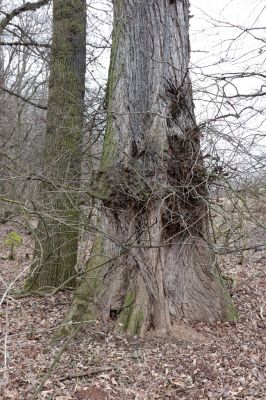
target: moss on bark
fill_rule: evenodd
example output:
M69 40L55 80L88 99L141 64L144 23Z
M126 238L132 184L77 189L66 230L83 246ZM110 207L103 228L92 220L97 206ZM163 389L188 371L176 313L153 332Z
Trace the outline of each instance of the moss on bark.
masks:
M123 1L121 0L114 5L119 10L115 14L113 24L112 41L112 45L109 69L108 75L108 79L106 95L107 115L107 124L105 134L103 149L100 168L101 173L107 172L110 167L112 163L117 157L117 140L116 136L113 131L113 121L114 117L112 110L112 101L115 87L119 78L120 73L117 69L117 53L119 49L119 44L125 28L122 17L123 13ZM120 15L120 18L116 18L117 15Z
M73 286L75 282L79 229L79 198L81 159L81 149L83 129L86 58L86 0L53 0L53 29L48 101L47 121L43 162L43 170L41 194L43 205L36 207L36 213L39 218L33 264L26 285L27 289L42 289L60 286L66 281L66 286Z
M86 263L84 272L80 278L79 285L75 293L74 300L61 325L54 336L56 338L67 336L77 327L77 324L81 324L87 321L96 320L99 316L99 296L102 290L103 280L102 282L101 266L106 262L106 258L103 254L103 239L99 234L94 239L90 257Z
M211 272L213 259L208 240L207 202L206 177L200 146L200 133L195 120L189 74L189 40L188 36L189 16L188 3L182 7L169 7L169 1L161 0L159 8L156 2L114 0L114 23L113 40L107 92L107 105L108 119L99 176L99 185L103 195L110 198L100 208L102 223L103 240L101 244L101 253L108 256L104 267L96 264L92 256L93 268L98 267L100 285L92 286L89 269L81 283L82 300L79 296L79 289L70 311L71 318L78 321L87 310L90 318L100 315L107 320L112 311L119 317L114 323L115 327L132 335L144 335L149 327L161 332L170 332L171 324L181 320L222 321L232 316L230 299L221 287L221 283ZM76 310L79 303L82 311Z

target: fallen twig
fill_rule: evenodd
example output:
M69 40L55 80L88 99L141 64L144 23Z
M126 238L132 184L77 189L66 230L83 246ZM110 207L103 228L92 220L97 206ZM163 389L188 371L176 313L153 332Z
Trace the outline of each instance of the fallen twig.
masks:
M260 307L260 313L259 314L261 319L264 320L265 319L264 316L264 305Z
M81 328L81 325L75 329L67 339L59 350L55 357L44 376L42 378L33 395L30 400L35 400L38 398L38 394L42 391L47 380L49 378L53 371L56 366L60 360L62 355L70 343Z
M60 378L59 379L60 382L73 379L78 378L89 376L93 376L99 374L103 372L108 372L117 369L117 367L113 366L111 367L105 367L101 368L101 367L90 369L89 370L77 373L69 374Z

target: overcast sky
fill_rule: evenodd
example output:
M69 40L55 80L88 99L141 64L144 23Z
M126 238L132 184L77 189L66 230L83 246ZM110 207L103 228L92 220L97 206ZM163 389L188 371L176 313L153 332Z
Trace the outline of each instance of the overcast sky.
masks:
M223 89L227 96L233 96L238 93L245 94L253 93L261 89L266 92L265 78L254 77L253 73L266 74L265 56L266 52L266 5L265 0L191 0L191 17L190 38L192 51L191 58L192 76L195 83L195 89L199 85L199 93L195 92L194 97L199 99L196 110L198 114L198 120L203 120L207 118L211 118L219 113L224 113L244 110L239 120L232 119L226 122L221 120L220 125L227 123L226 131L232 136L239 137L239 146L248 142L253 135L257 135L253 141L265 153L265 139L266 126L265 122L266 96L255 99L225 99L220 110L221 100L219 90ZM219 88L215 83L215 77L223 74L227 75L236 72L252 73L250 78L244 78L235 79L230 83L219 81ZM213 76L213 80L206 78L208 74ZM209 94L204 95L204 87Z
M191 0L191 13L192 15L190 33L192 51L201 50L205 53L192 53L192 61L196 64L204 66L209 65L211 61L222 61L221 64L227 61L233 64L237 61L239 66L249 60L249 66L258 63L258 57L261 64L265 61L265 48L263 53L258 54L258 50L262 47L262 42L256 39L249 33L243 33L237 26L245 28L257 28L265 26L266 14L266 5L265 0L221 0L217 1L207 0ZM261 30L251 31L264 40L265 45L266 33L265 27L264 31ZM255 59L253 63L250 57L250 51Z

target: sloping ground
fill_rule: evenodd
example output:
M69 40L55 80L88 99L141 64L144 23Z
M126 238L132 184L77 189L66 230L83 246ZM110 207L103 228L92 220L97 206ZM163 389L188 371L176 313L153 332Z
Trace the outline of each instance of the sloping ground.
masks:
M239 321L235 325L223 324L184 324L179 329L175 338L149 335L146 339L131 338L112 332L112 321L106 327L96 322L88 324L69 345L49 375L48 370L64 344L50 345L51 336L71 301L72 293L65 292L49 297L30 297L15 299L7 296L0 312L1 349L0 351L2 380L0 390L0 399L26 400L34 398L32 395L47 373L47 379L37 399L78 400L137 399L141 400L166 399L180 400L221 399L266 399L266 295L266 259L262 252L251 253L243 265L237 265L237 258L228 255L221 260L224 273L233 279L232 293L239 312ZM24 235L23 246L16 250L16 256L14 261L7 260L8 250L4 244L4 239L13 227L3 224L0 228L0 294L4 294L7 285L20 275L17 284L21 283L30 262L31 252L31 237Z

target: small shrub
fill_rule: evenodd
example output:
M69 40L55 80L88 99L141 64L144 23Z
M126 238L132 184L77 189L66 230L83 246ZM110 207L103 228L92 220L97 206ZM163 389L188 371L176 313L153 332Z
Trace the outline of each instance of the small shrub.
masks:
M15 255L14 253L15 249L21 246L22 244L22 235L17 232L13 231L8 234L7 235L4 241L4 243L10 250L10 252L8 257L10 260L14 260L15 259Z

